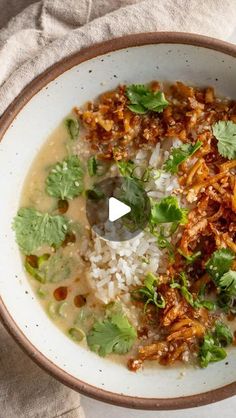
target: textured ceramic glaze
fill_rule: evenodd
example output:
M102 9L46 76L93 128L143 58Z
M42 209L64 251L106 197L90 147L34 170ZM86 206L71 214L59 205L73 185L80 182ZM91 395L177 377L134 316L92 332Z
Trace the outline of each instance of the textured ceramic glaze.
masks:
M5 316L14 319L13 332L31 354L38 357L38 351L51 362L45 361L44 365L63 380L86 393L111 402L120 402L129 406L159 408L158 398L164 398L163 408L168 407L168 398L184 397L199 394L217 389L236 381L236 350L229 353L227 360L211 365L206 369L181 368L145 367L142 372L133 373L118 364L102 358L78 345L65 336L50 320L35 297L23 270L20 256L11 227L12 220L18 208L20 195L25 177L34 158L47 137L71 109L75 105L79 106L103 92L116 87L120 83L143 83L155 80L181 81L200 86L214 86L218 94L236 98L235 68L235 58L222 52L202 47L180 44L162 43L127 48L101 55L75 66L56 78L43 88L24 106L5 133L0 144L0 214L0 237L1 241L0 262L0 285L1 297L8 312ZM150 399L157 398L150 403L135 405L133 400L126 398L115 398L101 391L93 392L86 384L117 394ZM175 407L186 406L183 399L179 405L177 399ZM26 343L25 336L34 347ZM196 398L188 404L198 403Z

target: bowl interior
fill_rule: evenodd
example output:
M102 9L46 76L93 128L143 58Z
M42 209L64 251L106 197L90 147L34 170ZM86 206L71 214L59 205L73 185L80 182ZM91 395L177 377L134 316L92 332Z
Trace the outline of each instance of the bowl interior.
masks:
M18 328L37 350L56 366L66 372L71 376L97 388L119 394L144 398L171 398L194 395L219 388L236 381L236 359L235 352L230 352L225 366L225 361L211 365L205 370L177 367L167 369L159 366L147 367L136 374L128 371L124 366L99 357L68 339L49 319L35 297L23 270L19 253L11 226L12 220L18 208L20 195L24 179L34 158L47 137L71 109L75 105L79 106L103 92L116 87L120 83L142 83L154 80L165 80L172 81L179 80L201 86L214 86L218 94L236 98L235 67L235 58L224 53L202 47L181 44L162 43L127 48L101 55L75 66L56 78L39 91L22 109L6 132L0 144L0 188L1 192L0 209L0 235L2 245L0 255L0 292L6 308ZM90 392L81 385L80 389ZM35 352L32 346L31 355Z

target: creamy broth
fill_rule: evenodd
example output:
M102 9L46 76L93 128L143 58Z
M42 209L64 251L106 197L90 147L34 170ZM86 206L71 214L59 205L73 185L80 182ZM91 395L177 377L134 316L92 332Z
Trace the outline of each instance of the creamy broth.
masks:
M71 272L68 278L57 283L48 283L42 284L29 275L29 280L45 310L53 320L66 334L70 328L79 323L78 316L81 309L75 306L74 300L77 295L84 295L86 299L86 305L96 311L101 309L96 298L93 297L89 283L86 274L86 264L79 255L79 251L83 241L83 237L87 235L90 228L86 216L85 199L82 195L69 201L69 207L66 216L78 224L78 235L75 243L70 243L62 250L64 255L73 260ZM56 200L45 193L45 181L52 166L59 161L63 160L72 148L75 153L79 148L79 155L81 159L88 158L88 149L85 141L81 140L74 143L68 139L68 135L64 121L50 136L38 154L33 163L25 182L20 203L21 207L34 207L41 212L57 213ZM66 301L56 301L53 293L57 287L66 287L68 291ZM53 253L50 248L45 247L34 253L40 255L46 252ZM88 176L85 180L89 185Z
M47 314L68 337L86 346L102 355L128 364L129 370L136 371L145 362L148 366L158 362L162 365L172 365L178 361L205 367L211 362L222 360L227 356L224 346L235 343L236 291L235 230L236 184L235 180L236 150L232 145L220 143L222 130L236 132L235 102L216 98L212 88L195 89L180 83L164 86L165 98L160 82L152 82L151 87L139 86L118 87L116 91L105 93L96 103L88 103L82 110L76 109L50 136L36 157L25 181L20 206L30 211L23 215L19 209L14 225L18 243L24 255L22 259L28 273L29 280ZM130 241L108 240L90 226L86 210L86 198L93 193L93 211L101 214L97 209L102 190L97 183L112 178L124 179L123 202L131 207L131 218L125 218L131 228L146 212L144 194L149 203L147 223ZM58 164L65 182L66 170L74 183L58 193L58 181L49 191L48 178L58 172ZM66 161L77 159L76 177ZM69 127L68 120L80 121L80 133L76 132L76 126ZM40 235L43 229L38 219L46 222L50 237L44 229L44 240ZM27 238L29 242L25 242L24 226L29 229ZM31 230L33 234L33 248L31 241ZM225 280L222 285L219 277ZM39 230L35 230L34 221Z

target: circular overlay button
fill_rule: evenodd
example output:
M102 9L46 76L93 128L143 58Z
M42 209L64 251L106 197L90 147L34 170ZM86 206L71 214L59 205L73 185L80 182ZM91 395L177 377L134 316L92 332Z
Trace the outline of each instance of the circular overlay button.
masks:
M150 201L139 180L134 179L127 177L111 177L94 184L93 189L87 190L86 211L88 221L94 232L104 239L111 241L124 241L132 239L140 233L147 225L150 215Z

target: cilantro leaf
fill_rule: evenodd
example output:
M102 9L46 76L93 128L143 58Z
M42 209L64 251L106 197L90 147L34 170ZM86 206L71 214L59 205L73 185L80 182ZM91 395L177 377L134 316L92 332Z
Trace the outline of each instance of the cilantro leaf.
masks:
M59 282L66 279L71 273L72 259L64 256L62 254L56 253L52 255L46 254L37 258L36 266L33 266L30 259L31 256L26 257L25 264L25 268L27 272L37 280L43 283L49 282L54 283Z
M109 318L96 322L91 330L87 336L87 342L89 347L92 351L96 351L101 356L105 356L111 353L124 354L128 352L132 347L137 336L137 333L135 329L130 323L127 318L127 317L120 313L116 313Z
M130 230L134 230L137 228L141 229L146 226L147 214L149 214L150 202L141 183L138 179L129 177L123 177L122 183L119 189L115 192L114 197L120 200L131 208L131 212L124 216L124 221L126 225Z
M236 123L235 123L231 121L219 121L213 125L213 133L216 138L218 142L218 145L217 143L219 153L224 157L230 159L236 159Z
M236 314L236 300L234 296L232 296L226 291L221 290L217 298L217 303L220 308L226 313L231 312L234 314Z
M207 261L206 265L206 269L209 274L213 279L217 285L219 284L219 280L223 274L225 274L231 268L235 255L233 251L229 249L223 248L214 252L210 259Z
M58 162L51 170L46 180L46 190L49 195L63 200L68 199L72 199L79 196L83 190L83 182L84 172L82 168L81 163L79 159L76 155L72 155L61 162Z
M203 343L200 347L199 356L200 366L203 367L207 367L210 362L217 362L223 360L227 355L226 351L221 347L220 347L218 342L216 341L215 340L213 335L211 334L206 334L204 337Z
M32 208L21 208L14 219L13 224L13 228L16 234L16 240L21 250L26 254L31 254L35 250L36 250L44 244L53 245L57 247L64 241L67 231L68 233L69 225L68 220L64 217L60 215L52 216L47 213L42 213Z
M217 322L216 324L214 333L209 333L205 335L203 342L200 348L199 354L199 358L201 367L207 367L210 362L216 362L224 359L227 355L226 351L221 346L226 346L232 343L233 339L233 335L230 329L227 325L222 322Z
M67 118L65 121L65 125L68 131L71 140L76 140L79 134L79 129L80 131L79 124L79 123L77 119Z
M222 322L217 322L215 328L215 337L219 344L226 346L232 343L233 339L233 335L232 332L228 326Z
M130 102L127 107L134 113L145 114L149 110L155 112L162 112L165 107L168 106L168 102L165 98L164 93L160 91L154 92L147 87L143 85L131 85L126 87L126 94Z
M145 302L144 308L144 312L145 311L148 304L150 303L155 305L156 307L161 308L165 308L165 301L163 297L160 293L158 293L156 289L158 282L158 280L156 276L151 273L148 273L144 281L144 286L137 289L131 292L131 295L134 300L140 300L144 302Z
M203 142L197 141L194 145L190 144L184 144L177 148L173 148L169 157L165 162L164 165L164 170L169 172L175 175L178 171L179 165L185 161L190 157L201 147L202 143Z
M224 273L222 277L220 278L219 283L220 288L230 296L236 296L236 271L229 270L228 272Z
M187 221L187 210L179 207L178 201L176 197L170 196L164 198L159 202L153 205L151 211L151 224L154 225L162 223L167 223L176 222L180 224L185 224Z

